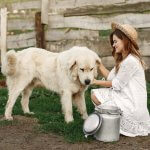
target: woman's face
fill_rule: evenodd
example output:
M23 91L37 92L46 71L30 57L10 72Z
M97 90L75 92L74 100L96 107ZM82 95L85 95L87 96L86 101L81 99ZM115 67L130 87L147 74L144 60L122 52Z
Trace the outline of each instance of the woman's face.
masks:
M118 53L123 53L124 49L124 44L122 40L120 39L114 34L113 37L113 47L115 48L115 52Z

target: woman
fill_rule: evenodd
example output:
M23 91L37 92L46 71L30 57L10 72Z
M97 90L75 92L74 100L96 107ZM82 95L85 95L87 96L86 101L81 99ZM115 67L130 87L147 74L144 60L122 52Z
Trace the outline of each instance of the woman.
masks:
M134 137L137 136L147 136L150 132L150 118L149 113L147 107L147 97L146 84L144 70L145 66L143 61L139 52L139 48L137 42L137 33L135 29L131 26L126 24L122 25L117 23L112 23L112 27L113 31L110 37L110 42L113 49L112 54L115 60L115 67L109 72L101 62L99 69L103 76L107 79L106 81L102 80L98 80L94 79L93 84L103 86L108 88L93 89L91 93L91 98L93 103L99 107L106 105L110 105L119 107L123 112L121 119L120 133L126 136Z

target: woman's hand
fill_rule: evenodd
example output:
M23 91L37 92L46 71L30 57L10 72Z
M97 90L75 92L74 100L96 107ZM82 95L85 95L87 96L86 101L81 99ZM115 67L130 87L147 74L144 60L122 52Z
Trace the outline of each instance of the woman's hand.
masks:
M99 70L103 76L103 77L107 78L109 73L109 70L106 69L102 62L101 62L98 67L99 69Z
M100 80L93 79L93 80L92 84L95 85L97 85L105 87L112 87L112 81L108 81Z
M92 84L95 85L96 85L97 81L94 77Z

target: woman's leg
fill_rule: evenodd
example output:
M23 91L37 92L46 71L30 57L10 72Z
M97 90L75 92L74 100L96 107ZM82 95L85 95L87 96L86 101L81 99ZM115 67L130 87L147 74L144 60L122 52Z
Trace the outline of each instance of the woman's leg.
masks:
M91 99L94 104L96 105L100 105L101 103L94 94L93 92L91 95Z

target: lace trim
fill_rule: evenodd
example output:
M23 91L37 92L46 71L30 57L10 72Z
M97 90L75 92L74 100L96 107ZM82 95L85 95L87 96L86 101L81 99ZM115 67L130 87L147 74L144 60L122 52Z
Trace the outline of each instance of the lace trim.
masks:
M127 133L127 135L130 135L130 133L133 137L133 135L136 136L145 136L149 134L150 132L150 121L144 122L140 122L133 119L135 118L130 117L132 116L126 115L123 114L121 118L120 129L124 132L122 133Z

